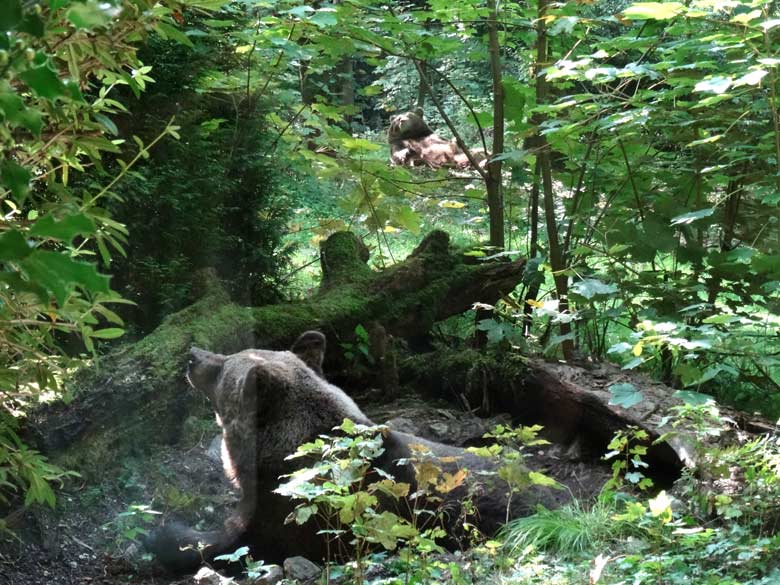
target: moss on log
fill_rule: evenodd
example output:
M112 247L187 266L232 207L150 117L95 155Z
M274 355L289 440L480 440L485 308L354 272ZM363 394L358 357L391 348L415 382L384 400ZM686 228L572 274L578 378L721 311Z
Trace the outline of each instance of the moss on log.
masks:
M187 352L194 345L225 354L251 347L284 349L305 329L319 328L333 340L349 338L357 325L377 321L392 335L410 337L424 335L435 322L468 309L476 301L492 303L515 286L522 276L525 261L472 264L460 253L451 249L446 232L432 232L407 260L378 273L367 267L365 246L349 231L335 234L322 244L323 282L318 293L306 301L248 308L234 303L213 276L204 278L203 296L187 308L166 318L156 330L142 340L117 350L75 375L72 386L74 397L72 403L52 405L37 412L32 419L32 429L41 448L67 466L89 472L100 472L130 451L145 451L158 442L175 442L180 436L184 419L198 407L205 411L208 407L190 391L184 377Z

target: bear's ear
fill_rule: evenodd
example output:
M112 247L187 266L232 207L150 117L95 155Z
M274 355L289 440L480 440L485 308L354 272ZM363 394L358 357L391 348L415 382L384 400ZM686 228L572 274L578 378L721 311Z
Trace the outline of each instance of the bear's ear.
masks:
M418 107L412 112L416 115L422 119L423 119L424 115L423 109Z
M306 331L296 340L291 349L303 362L319 376L324 378L322 367L326 346L326 338L320 331Z

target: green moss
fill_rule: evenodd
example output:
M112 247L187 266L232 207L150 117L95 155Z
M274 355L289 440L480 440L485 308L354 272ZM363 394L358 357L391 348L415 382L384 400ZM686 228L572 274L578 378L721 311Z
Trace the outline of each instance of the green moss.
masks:
M344 231L333 234L321 244L321 256L323 275L321 286L327 288L339 282L355 282L366 279L372 274L366 263L369 257L368 249L353 233Z

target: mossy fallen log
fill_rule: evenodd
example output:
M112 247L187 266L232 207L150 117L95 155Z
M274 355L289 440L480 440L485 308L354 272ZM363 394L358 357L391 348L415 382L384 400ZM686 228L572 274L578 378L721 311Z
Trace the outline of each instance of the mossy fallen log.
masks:
M185 419L200 406L204 413L208 408L189 391L184 375L188 349L194 345L227 354L249 347L284 349L304 330L318 328L333 341L350 339L357 324L380 323L390 335L411 338L424 335L435 322L466 310L476 301L492 303L515 286L524 271L524 261L472 263L468 257L450 248L448 234L438 231L429 234L407 260L376 273L365 264L368 256L363 244L350 232L335 233L321 245L322 282L319 291L306 301L248 308L234 303L217 281L205 277L200 299L184 310L170 316L148 336L102 357L95 365L76 374L72 383L73 401L51 405L33 414L31 427L41 449L71 468L99 472L128 452L143 451L160 442L175 442L181 435Z

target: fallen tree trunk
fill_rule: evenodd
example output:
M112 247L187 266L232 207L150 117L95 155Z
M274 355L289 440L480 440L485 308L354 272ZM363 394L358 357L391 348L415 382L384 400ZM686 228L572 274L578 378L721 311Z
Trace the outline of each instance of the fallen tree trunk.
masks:
M441 350L433 354L424 354L413 357L403 366L402 377L415 380L420 389L451 401L456 400L467 410L478 410L485 414L508 411L516 423L543 425L545 437L555 442L571 446L572 455L598 458L608 451L607 446L616 431L632 426L645 430L652 441L674 429L668 424L669 407L684 404L673 389L642 374L623 370L609 363L588 364L588 368L527 358L512 352L483 352L472 350ZM674 436L650 448L646 458L657 475L675 478L682 467L695 465L696 455L689 429L680 428ZM744 434L753 435L777 431L775 426L757 416L750 416L719 405L722 415L735 421ZM617 384L631 384L642 396L641 401L629 409L611 403L613 396L610 387Z
M320 329L333 341L352 339L356 325L377 322L391 335L409 338L425 335L435 322L468 309L476 301L491 303L513 288L523 275L524 261L471 264L468 258L450 249L448 234L438 231L427 236L407 260L378 273L367 267L368 251L351 232L336 233L321 245L322 282L319 292L307 301L252 308L236 305L214 278L203 278L202 297L189 307L169 317L151 334L100 359L94 366L75 375L72 391L75 399L68 404L59 403L38 411L32 418L32 427L40 448L68 467L99 473L129 451L148 449L151 444L177 441L187 417L203 401L189 392L184 376L188 350L193 344L219 353L230 353L250 347L285 349L303 330Z

